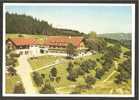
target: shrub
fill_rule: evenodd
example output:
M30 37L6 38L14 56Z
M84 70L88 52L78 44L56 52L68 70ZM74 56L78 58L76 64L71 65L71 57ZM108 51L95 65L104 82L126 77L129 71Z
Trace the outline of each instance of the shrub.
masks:
M21 54L12 53L9 55L13 58L14 57L19 57L20 55Z
M17 82L14 87L14 91L12 92L20 94L23 93L21 94L25 93L25 90L21 82Z
M40 73L36 72L33 72L32 75L34 81L37 86L41 86L43 83L43 78Z
M10 66L10 65L14 66L14 64L18 61L16 59L12 58L8 59L6 59L6 66Z

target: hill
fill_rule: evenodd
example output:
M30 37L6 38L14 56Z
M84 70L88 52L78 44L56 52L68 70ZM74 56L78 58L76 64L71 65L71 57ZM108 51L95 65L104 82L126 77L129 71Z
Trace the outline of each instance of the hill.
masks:
M104 37L110 39L119 40L117 41L126 40L131 40L131 33L107 33L103 34L98 34L98 37Z
M38 20L38 19L31 17L33 16L22 15L10 13L7 12L6 15L6 33L10 33L10 34L14 33L27 34L40 35L44 35L42 34L47 33L47 35L64 35L79 36L83 35L85 33L82 33L76 30L68 29L61 29L53 27L53 26L46 21L42 20Z

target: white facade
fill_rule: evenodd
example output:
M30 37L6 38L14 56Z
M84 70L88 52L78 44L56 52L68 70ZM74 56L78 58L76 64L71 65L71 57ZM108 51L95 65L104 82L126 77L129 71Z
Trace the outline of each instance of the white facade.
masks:
M33 57L37 57L40 53L40 48L38 46L32 45L34 46L30 46L29 49L29 54Z
M36 45L31 45L33 46L29 46L29 49L16 49L16 53L19 54L24 55L28 55L32 57L36 57L40 55L41 52L39 51L43 50L45 54L48 50L48 48L47 47L43 48L40 48L40 47Z

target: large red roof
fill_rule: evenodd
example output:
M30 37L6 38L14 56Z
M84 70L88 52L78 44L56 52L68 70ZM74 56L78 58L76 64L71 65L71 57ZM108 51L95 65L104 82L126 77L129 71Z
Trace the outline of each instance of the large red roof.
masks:
M34 38L23 38L19 37L21 38L10 38L11 41L17 46L29 45L33 45L40 44L38 40Z
M83 37L77 36L48 36L46 42L45 40L45 45L50 46L50 45L53 46L67 46L69 42L70 43L71 43L77 47L79 47L81 42L83 39Z
M81 42L83 39L83 37L75 36L48 36L46 40L40 40L33 38L26 38L22 37L18 38L10 38L9 40L11 41L17 46L31 45L35 45L39 44L49 46L67 46L69 42L70 43L71 43L77 47L79 47Z

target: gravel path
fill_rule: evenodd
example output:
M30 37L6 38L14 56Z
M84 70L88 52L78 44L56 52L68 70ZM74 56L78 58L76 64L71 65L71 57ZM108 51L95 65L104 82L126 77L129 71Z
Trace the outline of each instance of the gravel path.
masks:
M38 93L37 90L33 85L32 79L31 76L31 72L32 70L30 65L27 60L29 58L27 56L23 55L19 57L18 62L19 60L19 66L15 69L17 70L17 74L20 76L23 83L23 85L25 89L26 94L34 94Z

